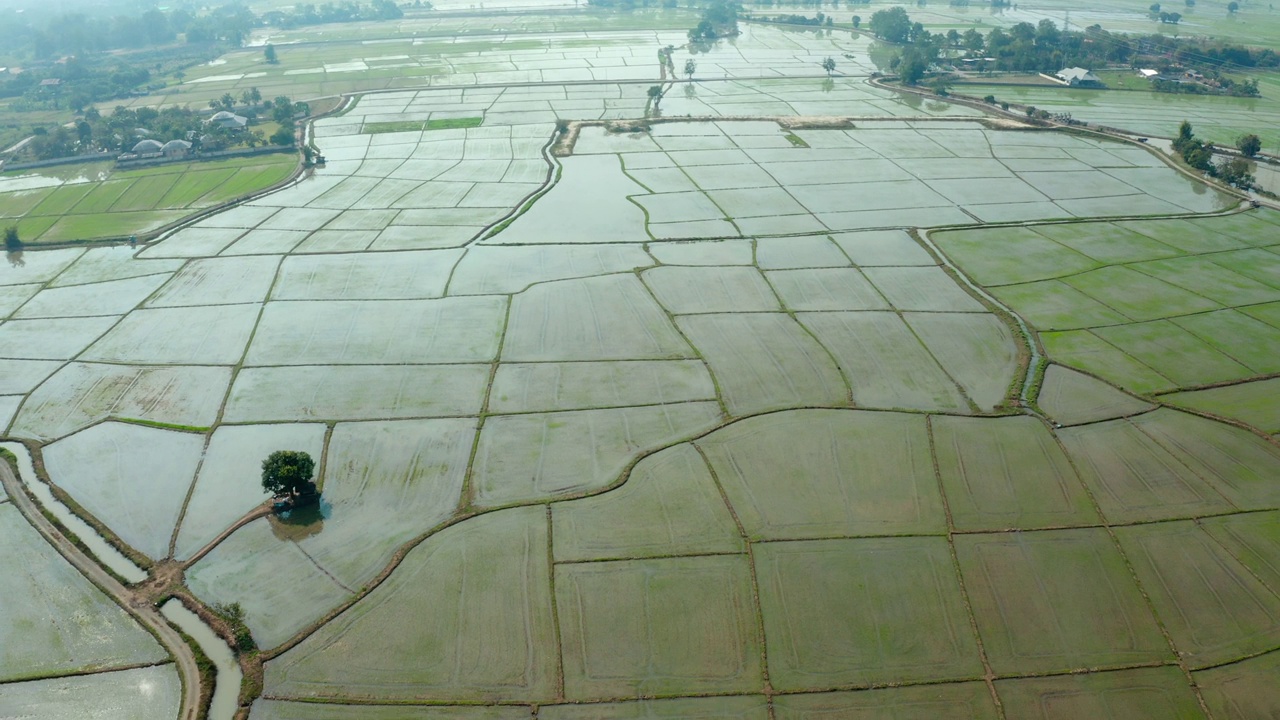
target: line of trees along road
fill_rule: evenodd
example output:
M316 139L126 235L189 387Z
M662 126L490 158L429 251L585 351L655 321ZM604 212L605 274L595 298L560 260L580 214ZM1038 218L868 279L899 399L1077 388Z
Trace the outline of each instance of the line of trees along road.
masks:
M1053 73L1070 66L1093 67L1129 62L1140 57L1166 56L1181 64L1208 69L1230 66L1245 68L1263 68L1280 66L1280 55L1270 49L1256 49L1199 39L1194 40L1170 38L1163 36L1135 37L1110 33L1097 24L1082 31L1063 31L1050 19L1041 20L1037 25L1023 22L1006 29L996 28L984 35L973 29L960 33L954 29L945 34L928 32L919 22L912 22L905 9L896 6L873 13L867 27L878 38L904 46L893 67L906 82L913 83L921 78L929 65L936 63L944 50L958 50L970 56L987 58L992 69L1007 71Z

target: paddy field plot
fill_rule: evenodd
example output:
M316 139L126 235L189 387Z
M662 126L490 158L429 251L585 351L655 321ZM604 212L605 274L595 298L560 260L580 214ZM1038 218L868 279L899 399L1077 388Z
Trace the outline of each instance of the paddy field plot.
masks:
M991 229L938 233L933 239L963 269L994 288L993 293L1039 330L1050 357L1139 393L1159 392L1266 376L1277 370L1272 354L1260 350L1280 340L1280 334L1263 309L1280 299L1280 287L1269 270L1278 266L1273 252L1257 249L1275 244L1275 214L1267 209L1210 218L1048 225L1016 229ZM1063 248L1040 259L1017 255L1030 238ZM1061 259L1068 246L1095 257L1099 267L1074 268Z
M1184 675L1173 667L1126 670L1044 678L1002 680L996 681L996 689L1009 716L1039 720L1070 717L1088 717L1109 720L1200 720L1204 715L1195 695L1186 684Z
M550 413L535 413L489 417L481 431L473 464L474 502L484 507L574 495L603 488L617 481L628 464L645 453L713 429L722 419L720 406L712 401L677 404ZM581 439L591 438L584 448Z
M1238 420L1269 433L1280 433L1280 379L1268 379L1203 390L1169 394L1161 397L1165 401L1177 406Z
M1025 416L1002 418L967 418L938 416L931 419L934 450L940 478L947 495L951 519L956 529L967 530L1050 527L1097 524L1098 519L1069 461L1046 426L1036 419Z
M695 694L712 690L747 692L763 689L758 631L752 606L750 572L746 555L654 559L560 565L556 567L557 608L561 618L566 697L574 699L613 698L641 695Z
M762 720L768 716L764 695L749 695L712 698L685 698L607 703L549 705L540 706L539 713L550 720L621 720L638 717L651 718L655 720L674 720L681 718L692 720L710 720L727 716L747 720Z
M959 720L989 720L998 717L991 694L982 682L965 682L923 687L877 689L853 692L809 693L776 696L774 701L776 716L785 720L806 720L836 714L848 713L856 717L867 713L872 717L882 713L911 720L939 717L955 718Z
M12 315L14 319L51 318L121 315L130 311L149 296L168 279L168 275L148 275L135 278L106 281L89 285L77 285L46 289L39 292Z
M289 257L282 263L279 276L270 296L274 300L357 300L437 298L442 296L451 270L463 253L457 249L364 255L333 255Z
M1117 529L1116 533L1140 580L1146 588L1172 639L1187 664L1193 668L1216 665L1275 648L1280 637L1280 599L1206 532L1193 523L1185 521Z
M1075 425L1133 415L1153 409L1154 405L1122 392L1100 380L1063 366L1054 364L1047 367L1037 401L1042 410L1058 423L1064 425Z
M161 365L232 365L241 360L262 308L256 304L211 306L141 309L129 314L79 356L88 361Z
M696 360L540 363L504 363L499 365L490 388L489 411L497 414L648 405L662 405L701 400L715 400L717 395L711 376L702 363Z
M79 676L61 677L0 685L0 706L16 717L39 717L54 720L116 720L123 717L132 720L168 720L178 714L183 691L177 671L169 664Z
M756 539L788 539L838 536L944 532L945 518L932 464L924 418L918 415L840 411L791 411L742 420L695 443L703 450L749 537Z
M230 381L230 370L224 367L123 365L94 363L69 363L60 368L30 394L14 422L12 431L16 434L48 441L70 434L104 419L115 418L199 428L209 427L216 419L219 405Z
M449 295L465 295L517 293L527 290L536 283L626 272L651 265L654 261L638 245L555 246L498 246L474 245L468 249L453 271L449 283Z
M203 436L122 423L109 422L94 426L49 445L43 453L50 476L82 506L132 547L154 559L167 557L170 540L203 450ZM146 447L147 453L136 452Z
M505 299L496 297L471 297L430 300L327 301L267 302L244 360L247 366L314 365L323 364L471 363L492 361L497 353L507 309Z
M736 313L680 316L676 325L705 358L730 414L739 416L753 414L763 410L802 406L835 406L848 404L848 388L827 350L810 336L800 324L784 313Z
M1164 447L1184 464L1208 482L1235 506L1245 510L1267 509L1280 505L1280 492L1272 480L1280 470L1280 448L1244 429L1167 409L1162 409L1133 419L1133 424Z
M1196 516L1229 512L1236 509L1219 491L1194 472L1150 436L1128 420L1114 420L1096 424L1061 430L1058 434L1082 477L1093 493L1103 514L1113 523Z
M85 164L80 176L68 181L61 177L65 172L48 173L48 179L57 185L48 190L0 192L0 215L17 220L24 241L30 244L133 234L141 230L140 223L156 226L181 218L185 214L270 186L285 179L295 168L298 162L295 154L272 154L247 158L169 164L141 169L115 170L102 163Z
M556 654L547 540L547 512L532 506L491 513L438 534L410 552L393 576L346 612L295 647L266 665L266 692L275 697L332 700L369 698L409 700L424 698L469 702L508 700L552 699L555 692ZM421 608L432 608L433 622L420 622Z
M183 510L181 525L175 535L175 558L185 559L201 549L242 516L267 499L270 495L261 489L261 463L273 452L280 449L308 452L314 459L322 456L325 427L318 424L283 424L223 426L216 429L203 449L203 458Z
M955 538L955 549L990 665L996 673L1059 672L1171 661L1171 652L1119 553L1103 530L1083 529L1018 534L964 535Z
M969 402L962 390L897 313L888 312L806 312L796 314L800 323L822 340L851 386L853 404L857 407L968 412Z
M264 518L252 522L235 532L186 571L187 586L204 601L216 604L240 603L247 623L258 646L268 648L278 645L308 625L315 622L350 596L354 590L342 586L314 563L292 539L294 535L322 531L324 526L287 526Z
M639 280L634 275L606 275L587 279L558 281L534 286L513 298L502 353L503 362L597 360L673 359L694 357L693 351Z
M200 305L228 305L261 302L265 300L280 263L278 255L228 258L200 259L189 262L147 302L146 307L176 307Z
M319 703L260 699L254 702L251 716L257 720L345 720L355 715L371 720L524 720L528 714L527 708L519 706L395 706L348 705L337 703Z
M1245 720L1252 717L1264 717L1280 709L1280 695L1273 680L1276 673L1280 671L1280 654L1274 652L1223 667L1195 673L1193 677L1201 688L1207 705L1216 717L1224 717L1230 720Z
M162 661L166 656L159 644L106 596L69 565L35 532L12 504L0 502L0 531L6 550L0 560L6 580L6 601L0 615L0 639L4 640L0 656L0 679L7 683L25 679L97 671L114 667ZM8 685L0 686L0 706L10 707L6 698Z
M593 560L611 558L733 553L745 551L739 532L704 459L692 445L682 444L647 457L634 467L627 482L616 490L602 495L553 505L554 555L557 562Z
M298 545L318 564L347 587L360 587L384 570L393 553L407 541L422 534L449 518L460 505L462 487L477 427L472 419L428 419L422 420L345 423L336 424L329 442L323 489L324 532L298 539Z
M380 419L476 415L480 409L488 376L488 365L402 365L298 366L247 368L238 374L226 402L224 420L232 422L276 421L302 421L324 419Z
M982 675L977 646L965 615L960 587L952 570L947 542L941 538L868 538L760 544L756 551L766 643L769 648L770 681L779 689L794 690L886 682L889 677L918 681L975 679ZM904 597L914 598L908 606L902 603Z

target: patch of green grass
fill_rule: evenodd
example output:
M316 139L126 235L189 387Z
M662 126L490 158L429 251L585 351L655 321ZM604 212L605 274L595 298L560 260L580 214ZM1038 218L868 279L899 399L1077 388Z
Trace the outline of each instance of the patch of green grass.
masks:
M456 118L434 119L427 122L426 126L426 130L435 130L480 127L483 122L483 118L479 117L467 117L465 118Z
M425 128L425 123L421 121L396 121L392 122L381 122L365 123L361 131L365 134L378 134L402 132L410 132L421 131Z
M127 180L109 180L98 185L92 190L78 203L70 211L76 214L89 214L108 213L110 209L124 194L133 184Z
M60 219L40 238L40 242L68 242L89 240L98 238L121 237L150 230L181 218L185 213L181 211L145 211L141 212L113 213L109 212L68 216Z
M38 205L34 207L28 215L46 216L45 215L55 216L68 213L76 205L89 193L97 187L93 182L84 184L66 185L57 188Z
M20 217L28 213L36 206L42 202L54 191L51 187L41 189L0 193L0 218L7 218Z
M809 148L810 146L806 141L793 133L786 133L784 136L794 147Z

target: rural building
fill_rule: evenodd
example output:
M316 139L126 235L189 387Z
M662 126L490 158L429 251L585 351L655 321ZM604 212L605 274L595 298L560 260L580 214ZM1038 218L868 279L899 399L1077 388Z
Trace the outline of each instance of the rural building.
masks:
M146 139L139 142L131 149L131 153L137 155L142 155L157 154L161 153L164 147L159 141L152 139Z
M1149 79L1156 78L1159 74L1158 70L1151 69L1139 69L1138 74L1142 77Z
M223 128L236 129L244 129L248 124L248 118L238 115L228 111L220 111L212 116L208 122Z
M192 143L182 140L175 139L168 142L163 145L160 152L167 158L180 158L185 157L189 154L192 147Z
M1055 78L1073 87L1102 87L1103 84L1100 78L1087 69L1078 67L1073 67L1064 69L1055 74Z

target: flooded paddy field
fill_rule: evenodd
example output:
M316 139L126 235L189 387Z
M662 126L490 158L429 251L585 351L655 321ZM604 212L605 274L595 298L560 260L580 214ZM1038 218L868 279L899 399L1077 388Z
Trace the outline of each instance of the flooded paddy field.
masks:
M850 59L848 77L751 78L736 59L776 58L783 76L840 49L865 59L864 39L794 38L764 27L698 61L719 79L676 85L658 106L631 77L650 79L666 27L597 38L561 35L526 50L556 57L536 68L519 45L484 70L451 55L450 86L365 94L312 128L326 165L295 184L186 225L143 247L32 251L0 274L0 416L6 436L30 442L49 483L156 575L171 571L198 602L237 610L260 653L262 689L245 711L252 720L353 718L714 718L908 717L1039 718L1066 695L1077 717L1194 718L1274 713L1280 646L1280 453L1274 351L1280 340L1277 215L1187 175L1138 143L996 122L969 106L893 93L862 82L872 64ZM183 692L163 650L33 536L11 502L0 501L0 527L24 553L0 559L33 590L0 614L0 708L70 717L173 717ZM259 464L274 449L304 450L316 459L319 507L281 517L264 512ZM347 47L306 48L305 68L356 61ZM598 74L568 77L581 61L600 61ZM39 631L28 617L74 619ZM256 78L206 79L211 88Z

